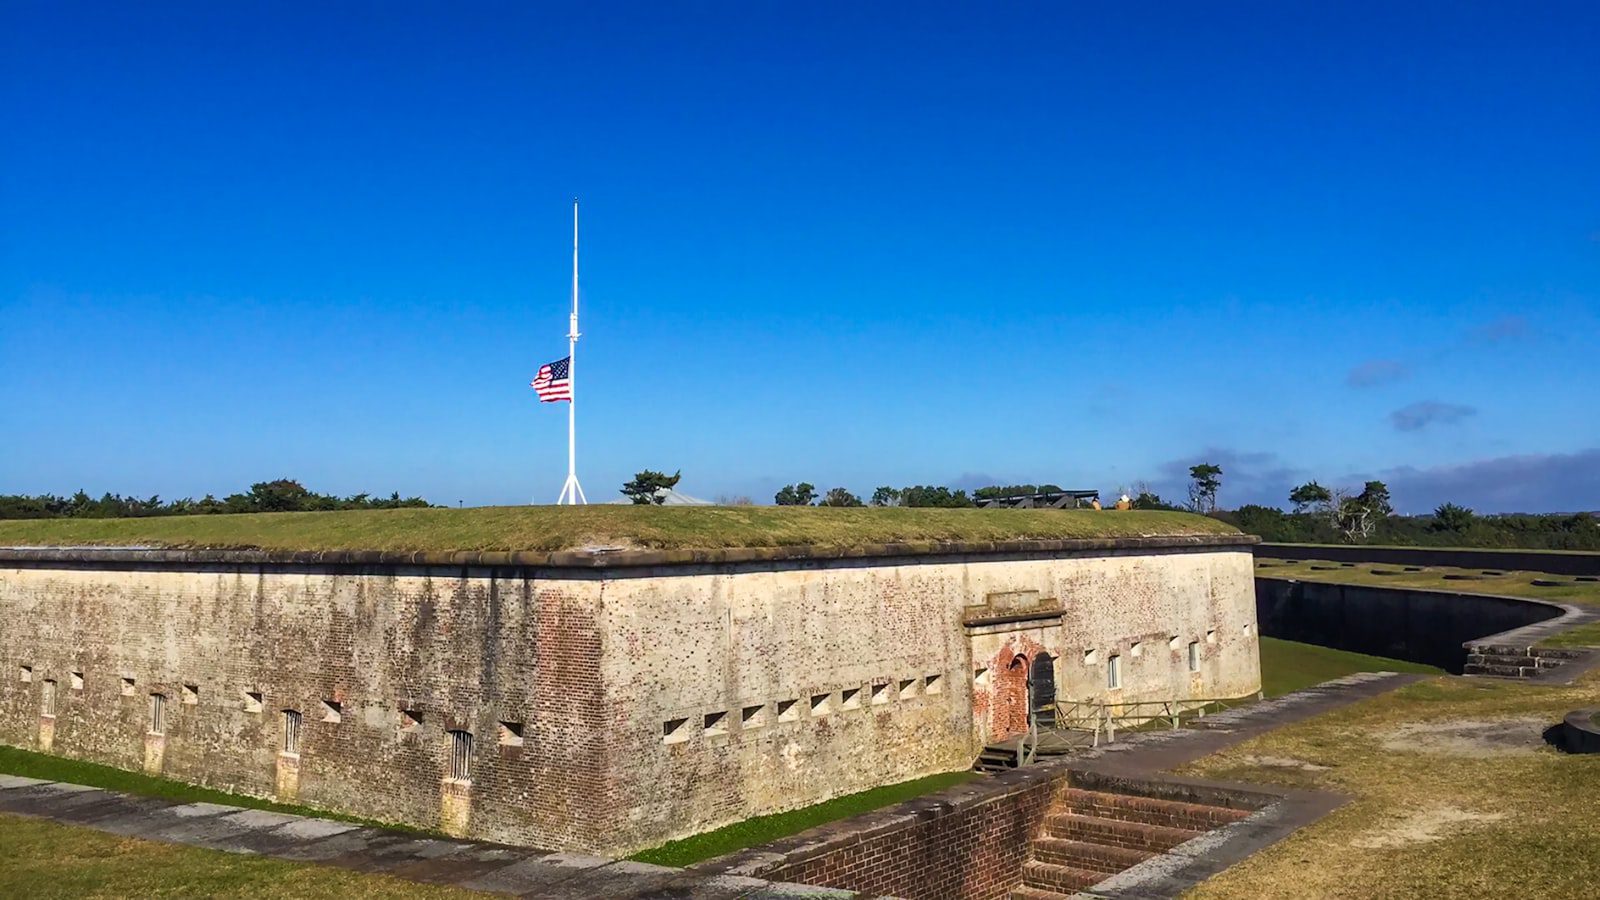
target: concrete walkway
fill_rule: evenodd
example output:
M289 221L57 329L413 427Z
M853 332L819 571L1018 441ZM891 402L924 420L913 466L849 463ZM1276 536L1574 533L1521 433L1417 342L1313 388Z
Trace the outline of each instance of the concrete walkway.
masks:
M574 854L424 836L329 820L208 803L185 803L126 794L78 785L0 774L0 811L90 828L119 835L231 852L320 864L491 893L550 900L590 900L601 897L619 900L833 900L860 896L852 892L727 875L707 875L679 869Z

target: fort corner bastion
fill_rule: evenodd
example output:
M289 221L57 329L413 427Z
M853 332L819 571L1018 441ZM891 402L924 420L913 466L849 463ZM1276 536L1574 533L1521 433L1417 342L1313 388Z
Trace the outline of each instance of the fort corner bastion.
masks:
M500 842L619 856L737 821L930 774L970 767L984 745L1025 731L1028 709L1044 700L1158 700L1243 697L1260 687L1250 536L1207 527L1196 532L1079 538L661 550L498 552L192 549L14 546L0 550L0 742L253 795Z

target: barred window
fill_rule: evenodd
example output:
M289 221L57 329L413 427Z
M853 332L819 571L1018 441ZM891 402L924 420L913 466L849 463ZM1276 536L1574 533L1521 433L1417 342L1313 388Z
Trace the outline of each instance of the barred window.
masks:
M1188 667L1190 672L1198 672L1200 669L1200 660L1199 643L1197 641L1188 643Z
M283 740L282 748L284 753L297 755L300 751L302 722L301 712L291 709L282 710Z
M1108 657L1107 678L1107 685L1108 689L1121 689L1121 659L1120 655L1112 655Z
M453 780L464 781L469 781L471 777L471 767L473 736L470 732L458 730L448 731L451 741L450 776Z
M153 735L164 735L164 712L166 697L159 693L151 693L149 697L149 733Z
M56 715L56 691L57 685L56 681L47 679L42 682L42 715L52 717Z

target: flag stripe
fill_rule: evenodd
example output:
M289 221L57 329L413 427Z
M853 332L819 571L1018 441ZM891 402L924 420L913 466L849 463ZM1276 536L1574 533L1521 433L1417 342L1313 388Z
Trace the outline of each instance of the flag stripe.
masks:
M570 356L540 367L535 378L530 384L539 395L541 402L572 401L570 373Z

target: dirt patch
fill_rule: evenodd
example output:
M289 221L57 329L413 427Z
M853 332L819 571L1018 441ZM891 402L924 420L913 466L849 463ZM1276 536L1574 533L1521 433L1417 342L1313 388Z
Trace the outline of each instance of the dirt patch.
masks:
M1244 755L1241 760L1246 764L1254 767L1288 769L1307 771L1327 771L1330 767L1291 757Z
M1439 806L1414 810L1401 817L1390 821L1372 833L1351 842L1353 846L1365 849L1388 849L1438 841L1450 834L1504 818L1504 814L1479 812L1448 806Z
M1525 717L1495 720L1470 720L1466 719L1406 724L1383 730L1377 735L1382 746L1390 751L1425 753L1481 758L1510 754L1533 753L1545 744L1541 735L1549 723L1542 719Z

